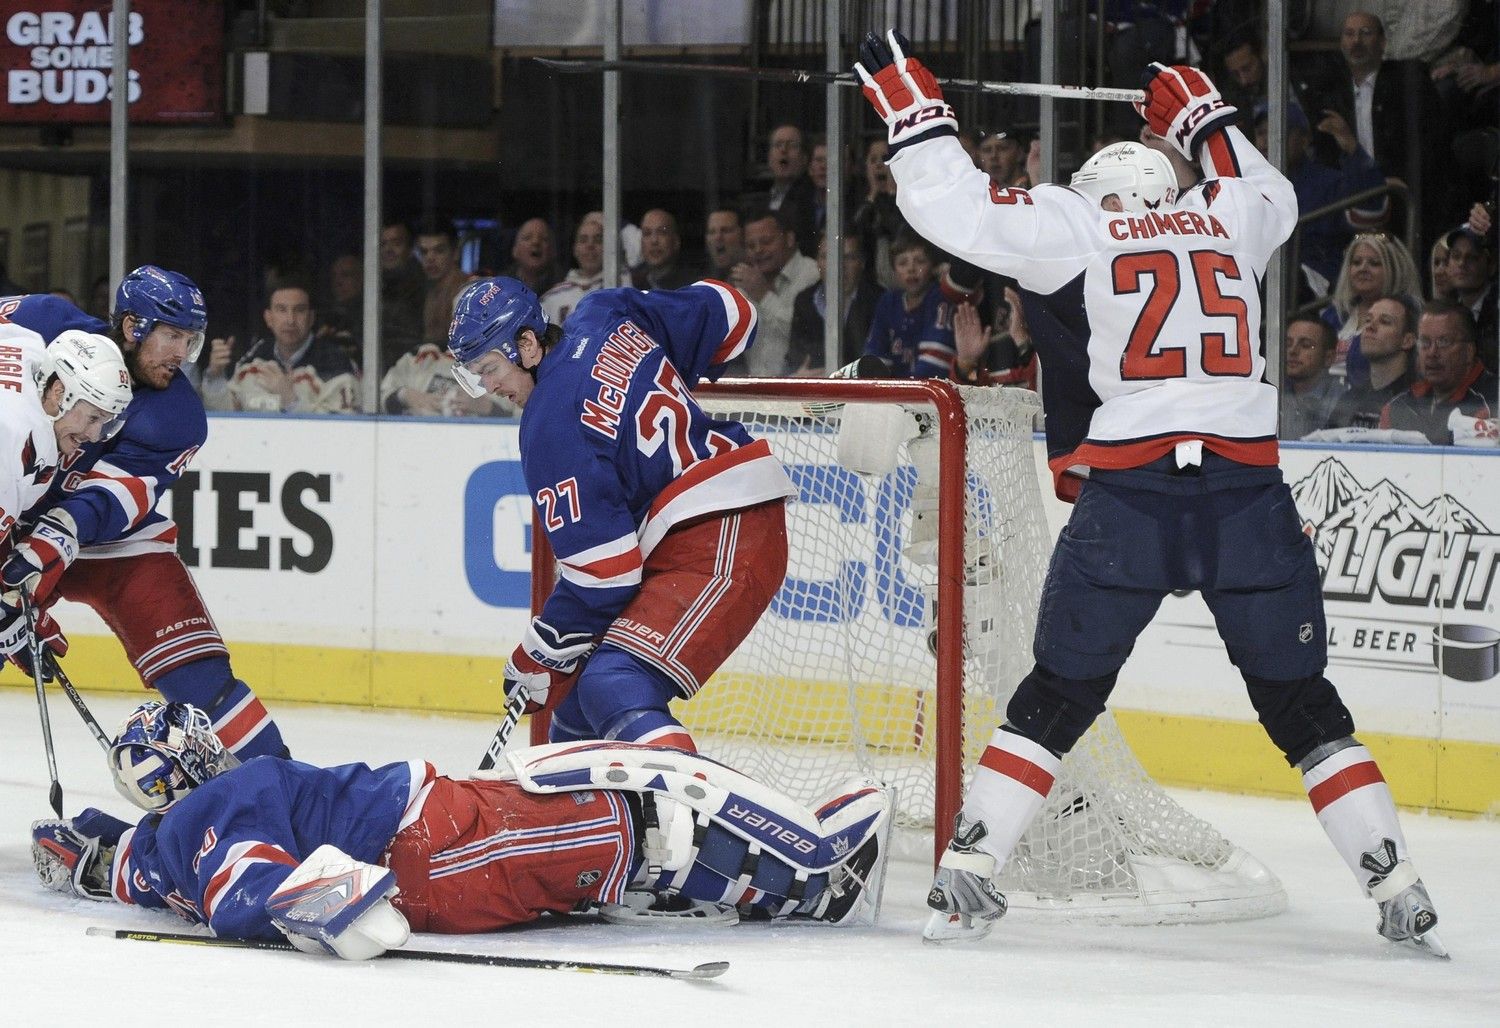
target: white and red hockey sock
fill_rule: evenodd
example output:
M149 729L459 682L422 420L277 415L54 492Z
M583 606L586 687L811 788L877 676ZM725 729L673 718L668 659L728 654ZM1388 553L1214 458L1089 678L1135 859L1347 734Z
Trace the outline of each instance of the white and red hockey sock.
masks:
M1387 880L1392 888L1398 881L1416 876L1408 871L1393 877L1392 872L1397 865L1408 862L1407 848L1390 790L1368 749L1351 739L1303 773L1303 782L1320 823L1367 895L1373 886ZM1394 854L1385 853L1386 839L1394 845Z
M1037 813L1051 788L1061 765L1061 759L1042 746L1022 736L997 728L979 761L961 811L965 822L983 824L986 830L974 847L994 857L996 873L1002 868L1023 833Z

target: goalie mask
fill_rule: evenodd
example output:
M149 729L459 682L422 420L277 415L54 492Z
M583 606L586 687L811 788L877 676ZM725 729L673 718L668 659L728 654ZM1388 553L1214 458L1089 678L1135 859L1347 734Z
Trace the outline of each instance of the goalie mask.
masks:
M1124 211L1137 213L1174 205L1178 194L1176 174L1168 158L1158 151L1139 143L1122 142L1108 146L1094 155L1071 177L1070 186L1101 204L1108 195L1117 195Z
M238 765L238 761L228 752L215 734L209 717L205 711L186 703L164 703L152 701L139 706L125 721L106 757L118 791L132 803L150 812L166 811L202 783Z
M449 349L454 359L452 374L469 396L477 398L488 394L479 376L470 366L484 354L494 349L517 367L522 367L517 338L523 330L530 329L540 338L547 330L547 321L535 293L518 280L506 277L496 277L473 283L458 295L449 331Z
M152 265L144 265L127 274L117 289L112 317L116 325L122 325L124 316L129 313L136 319L128 337L137 344L142 343L159 322L191 332L186 361L189 365L198 359L203 345L206 326L206 308L202 291L185 275Z
M101 427L99 439L108 439L118 432L133 395L127 366L116 344L107 337L76 330L69 330L59 334L46 349L46 360L37 367L39 385L43 390L53 374L62 382L64 390L54 421L69 413L79 401L86 401L112 418Z

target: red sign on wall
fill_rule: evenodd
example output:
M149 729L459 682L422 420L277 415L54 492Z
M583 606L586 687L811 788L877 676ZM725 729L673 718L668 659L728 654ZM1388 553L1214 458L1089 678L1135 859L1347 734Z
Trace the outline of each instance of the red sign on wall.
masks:
M113 88L111 4L105 0L0 0L0 78L0 123L108 123ZM134 0L128 22L130 119L132 123L201 123L222 120L224 113L223 0Z

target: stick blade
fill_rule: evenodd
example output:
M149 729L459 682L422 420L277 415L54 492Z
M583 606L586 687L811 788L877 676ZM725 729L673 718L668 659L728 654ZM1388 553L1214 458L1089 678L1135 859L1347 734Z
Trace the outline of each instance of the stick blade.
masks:
M63 802L62 789L59 781L54 779L51 784L49 791L49 798L50 804L59 819L63 819Z
M728 970L730 965L727 961L715 961L700 964L688 970L672 971L671 977L680 979L693 980L708 980L720 977Z

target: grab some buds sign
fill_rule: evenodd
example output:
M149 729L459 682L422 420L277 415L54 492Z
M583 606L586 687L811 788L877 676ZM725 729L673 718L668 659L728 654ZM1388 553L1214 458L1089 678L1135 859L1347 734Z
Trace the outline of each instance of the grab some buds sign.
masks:
M104 0L0 0L3 34L0 38L0 70L5 82L0 98L0 123L108 123L114 86L112 4ZM224 116L223 7L221 0L134 0L126 29L130 55L128 94L132 123L197 123L218 121Z

